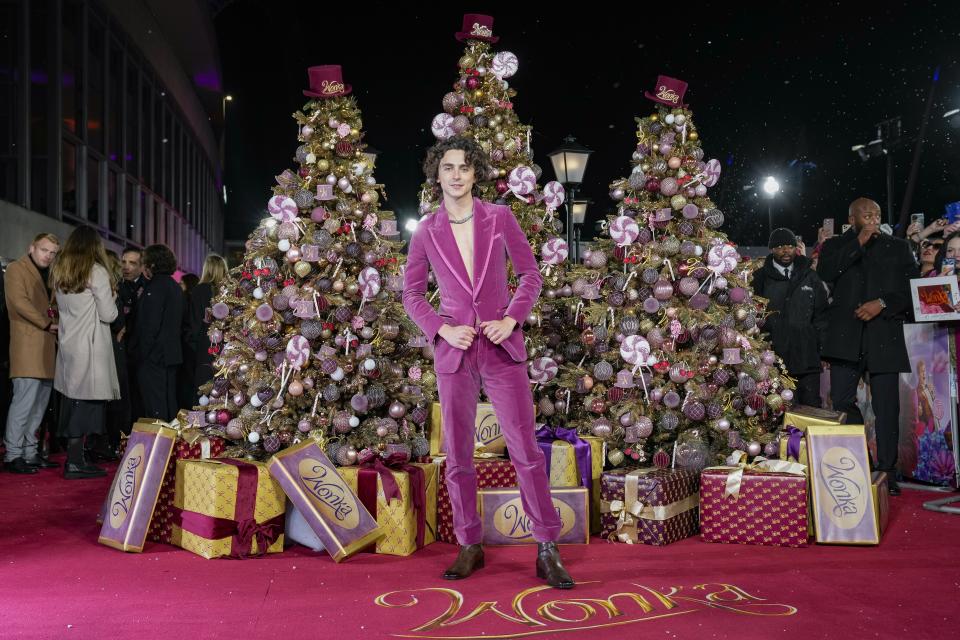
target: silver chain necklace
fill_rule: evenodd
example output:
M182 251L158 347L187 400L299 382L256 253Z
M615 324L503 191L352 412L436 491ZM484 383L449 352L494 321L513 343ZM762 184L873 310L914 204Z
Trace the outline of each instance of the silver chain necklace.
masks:
M455 220L448 217L451 224L462 224L472 219L474 212L471 212L469 215L461 219Z

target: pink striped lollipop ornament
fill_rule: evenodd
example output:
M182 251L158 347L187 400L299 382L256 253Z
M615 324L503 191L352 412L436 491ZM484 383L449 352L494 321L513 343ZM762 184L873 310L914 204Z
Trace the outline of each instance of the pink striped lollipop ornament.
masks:
M716 244L708 250L707 261L708 267L717 274L729 273L735 270L739 262L740 256L735 248L725 243Z
M437 139L444 140L451 138L455 135L455 131L453 125L454 116L447 113L440 113L435 116L431 124L431 130Z
M556 377L559 368L557 363L554 359L545 356L536 359L532 361L529 367L530 379L537 384L542 384L548 382Z
M307 365L311 353L309 340L301 335L294 335L288 342L286 348L286 358L292 368L299 370Z
M491 65L491 69L494 75L499 79L503 80L511 77L517 72L519 63L516 55L508 51L502 51L497 53L494 57Z
M566 241L558 237L555 237L550 239L541 246L541 259L547 264L551 266L561 264L567 259L569 250Z
M651 350L649 342L641 335L634 334L625 337L620 347L620 354L624 361L630 364L636 365L645 364Z
M372 299L376 297L381 288L381 276L375 267L367 267L362 270L358 276L358 283L361 293L365 299Z
M565 200L565 190L561 183L554 181L550 181L544 186L543 193L543 200L548 210L553 211L557 209Z
M298 214L298 208L295 201L290 197L282 195L277 195L270 198L268 202L268 211L273 218L281 222L291 222L297 218Z
M508 187L516 196L525 196L533 192L536 186L536 176L532 169L522 165L513 169L510 173L508 179Z
M609 230L611 238L616 242L618 246L627 246L632 244L639 237L639 226L635 220L627 216L618 216L610 225Z
M702 181L702 184L707 187L713 187L718 182L721 172L721 163L716 159L712 159L708 161L704 170L705 177Z

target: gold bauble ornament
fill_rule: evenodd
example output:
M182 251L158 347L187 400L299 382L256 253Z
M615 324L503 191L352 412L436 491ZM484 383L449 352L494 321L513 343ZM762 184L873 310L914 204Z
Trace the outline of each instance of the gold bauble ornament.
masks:
M659 115L657 114L653 114L650 116L650 120L653 122L659 121Z
M350 136L356 137L359 136L359 129L355 128L351 128Z
M697 131L693 131L688 134L688 139L692 141L696 141L699 137Z
M346 288L347 294L351 296L355 296L359 290L359 285L355 282L351 282Z
M431 387L436 384L436 377L434 373L429 371L423 373L421 377L421 385L427 387Z
M312 268L309 262L302 261L298 261L294 267L294 271L300 278L304 278L310 274Z
M506 176L507 174L506 170L501 168L501 169L498 170L498 174L501 178Z
M319 159L316 164L318 170L322 172L328 171L330 167L329 161L325 159Z
M459 63L459 67L462 69L466 69L473 68L476 63L475 59L469 55L465 55L460 58Z

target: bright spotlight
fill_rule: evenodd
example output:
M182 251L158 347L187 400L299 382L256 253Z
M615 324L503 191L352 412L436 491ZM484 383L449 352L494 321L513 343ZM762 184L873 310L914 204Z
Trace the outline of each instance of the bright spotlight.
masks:
M772 176L767 176L762 186L763 191L769 196L772 197L776 195L780 190L780 183L776 178Z

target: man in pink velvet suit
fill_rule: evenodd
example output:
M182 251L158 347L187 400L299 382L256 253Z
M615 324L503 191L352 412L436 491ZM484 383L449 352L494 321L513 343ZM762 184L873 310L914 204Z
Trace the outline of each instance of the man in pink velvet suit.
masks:
M489 169L482 149L471 139L453 139L437 143L428 152L424 167L427 178L437 182L444 196L440 209L422 221L410 242L403 294L404 308L435 346L435 366L447 453L446 480L452 504L455 533L461 546L456 562L444 573L444 579L463 579L484 565L481 521L477 513L477 481L473 463L475 418L481 386L492 402L516 470L524 509L532 523L534 538L538 541L537 574L555 588L570 589L575 584L561 563L555 541L562 525L553 505L543 456L536 443L534 410L526 364L527 357L520 325L528 316L539 295L543 281L527 239L509 207L487 203L472 196L477 177L487 175ZM425 297L429 267L435 272L440 292L439 313ZM507 283L507 256L520 280L512 300Z

